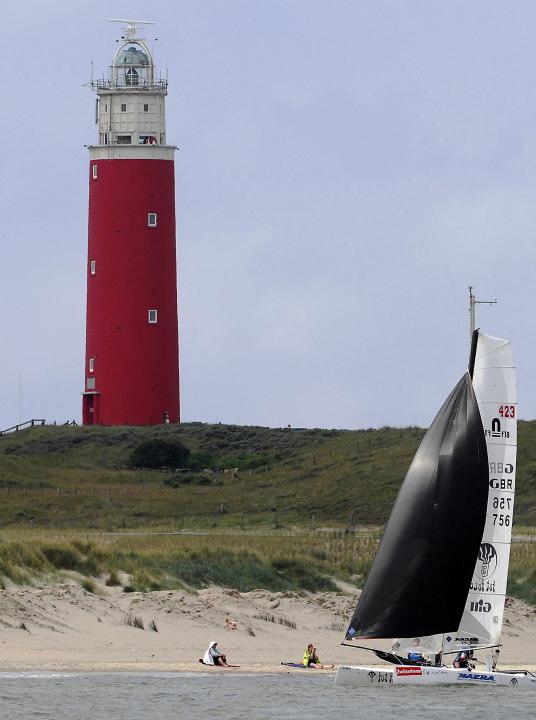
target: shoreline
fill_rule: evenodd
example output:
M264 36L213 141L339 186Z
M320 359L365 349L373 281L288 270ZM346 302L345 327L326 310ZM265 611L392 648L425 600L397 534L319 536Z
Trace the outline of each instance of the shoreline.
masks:
M121 663L105 663L99 664L87 663L65 666L61 664L57 666L24 666L12 665L3 663L0 669L0 679L5 674L48 674L71 675L112 674L131 674L148 675L203 674L208 675L216 673L220 675L232 674L237 675L294 675L335 676L339 665L332 669L315 669L295 668L266 664L246 664L242 666L233 668L206 668L194 663L137 663L133 664ZM525 665L521 667L498 667L497 670L509 670L526 671L536 674L536 665ZM363 664L382 670L393 669L393 665L370 662ZM357 664L361 663L343 663L347 665Z
M232 674L261 675L286 674L315 675L335 675L337 666L333 669L315 669L293 668L280 665L264 664L245 664L235 668L204 667L198 663L100 663L82 663L67 666L63 665L29 667L25 665L2 663L0 670L0 677L5 673L47 673L70 674L98 674L102 673L119 674L212 674Z
M74 583L41 587L15 587L0 591L0 672L126 673L209 673L333 675L339 665L363 665L381 668L386 665L369 651L341 646L347 624L355 606L357 592L329 592L313 593L254 591L243 593L228 588L212 587L189 593L182 590L124 594L119 588L99 588L99 594L91 593ZM506 606L499 669L518 668L536 672L536 608L509 597ZM236 668L207 667L198 662L211 641L216 641ZM335 665L334 669L306 669L283 666L280 662L301 662L308 643L316 644L321 663ZM392 641L362 641L379 649L388 650ZM229 618L237 629L228 629Z

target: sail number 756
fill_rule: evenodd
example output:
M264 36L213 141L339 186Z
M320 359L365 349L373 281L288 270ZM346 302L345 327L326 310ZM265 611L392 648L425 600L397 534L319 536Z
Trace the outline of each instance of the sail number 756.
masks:
M501 405L498 412L501 417L508 418L516 418L516 409L515 405Z
M502 510L505 509L510 510L513 502L513 498L509 497L495 497L492 504L494 509L498 509Z
M511 517L507 514L503 514L493 513L493 525L509 527L511 523Z

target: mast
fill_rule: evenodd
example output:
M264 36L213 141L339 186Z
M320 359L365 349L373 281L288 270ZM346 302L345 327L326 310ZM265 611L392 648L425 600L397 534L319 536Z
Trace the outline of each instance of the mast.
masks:
M489 304L490 306L498 302L497 297L492 300L477 300L475 295L473 293L473 286L469 286L469 331L470 343L472 343L475 329L476 304Z

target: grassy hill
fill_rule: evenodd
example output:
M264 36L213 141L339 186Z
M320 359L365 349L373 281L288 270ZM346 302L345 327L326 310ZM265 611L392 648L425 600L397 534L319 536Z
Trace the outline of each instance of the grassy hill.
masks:
M41 427L0 438L0 588L8 583L48 582L75 575L88 590L94 587L94 577L115 585L123 571L129 579L124 591L204 586L213 582L246 590L261 586L274 589L333 589L332 576L361 585L369 569L380 535L374 527L384 522L424 431L417 428L352 431L276 429L194 423L177 426L101 428ZM516 525L536 525L536 422L519 423L518 493L516 499ZM518 537L512 548L508 593L536 604L536 545L531 537ZM131 455L143 442L163 440L179 441L190 450L190 469L144 470L131 466Z
M365 430L360 431L283 429L190 423L177 426L133 427L39 427L0 438L0 527L21 526L113 530L125 528L199 529L254 528L264 527L341 528L381 524L386 520L394 498L424 432L420 428ZM516 505L517 525L536 525L536 422L520 422L519 427L519 454ZM177 439L189 448L198 468L187 471L142 470L129 466L131 452L143 442L158 439ZM224 470L228 472L204 472L202 468Z

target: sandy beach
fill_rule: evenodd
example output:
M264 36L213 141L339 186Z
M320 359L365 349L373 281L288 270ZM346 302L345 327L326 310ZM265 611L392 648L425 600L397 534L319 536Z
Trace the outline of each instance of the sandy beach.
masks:
M240 665L240 672L323 672L290 669L281 665L282 661L300 662L307 643L312 642L317 646L321 662L337 664L380 664L372 653L344 647L340 644L356 599L355 594L346 592L307 594L258 590L246 593L213 587L190 593L182 591L163 591L147 593L125 593L119 588L101 588L98 595L88 592L77 584L50 585L41 589L20 587L0 591L0 671L46 670L59 671L149 671L233 672L231 670L208 669L198 662L211 640L216 640L227 654L229 662ZM536 668L536 609L520 601L508 599L505 617L501 663L503 667L518 666ZM225 629L227 617L236 622L236 630ZM136 618L142 621L144 630L127 624ZM152 620L158 631L150 628Z

